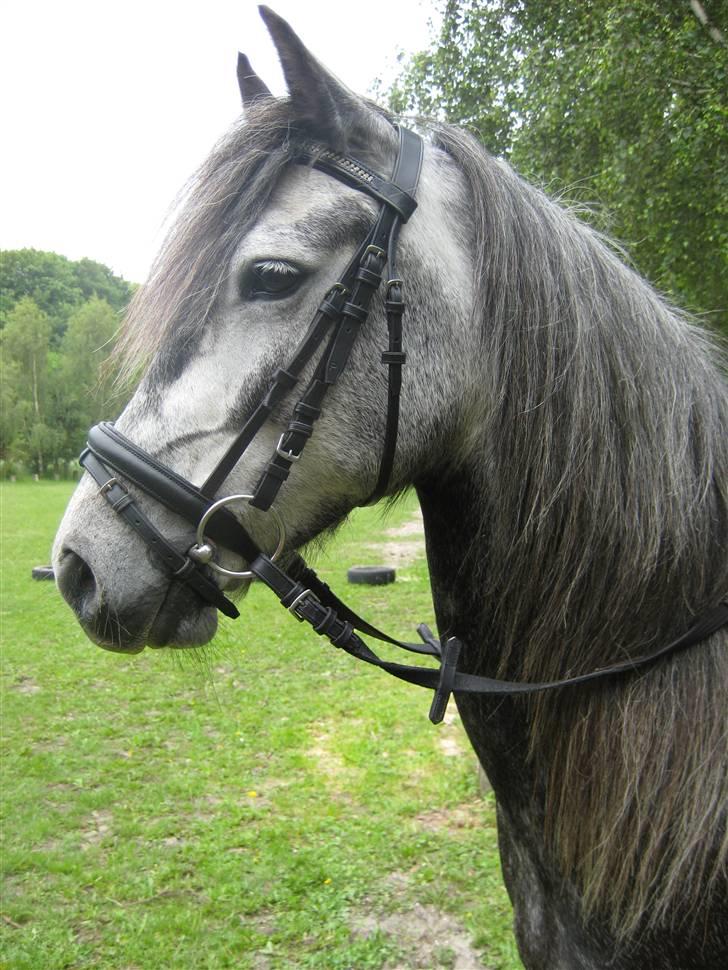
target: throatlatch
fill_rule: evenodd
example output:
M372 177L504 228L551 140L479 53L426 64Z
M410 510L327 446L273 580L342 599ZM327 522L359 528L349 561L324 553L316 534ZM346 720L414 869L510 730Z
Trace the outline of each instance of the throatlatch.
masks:
M311 165L380 202L381 208L374 224L342 275L326 293L307 331L285 367L275 370L268 390L203 485L199 488L162 464L106 422L92 428L80 460L111 507L140 535L175 579L190 586L196 594L232 619L240 615L211 577L210 571L257 578L271 588L286 609L340 649L405 681L435 691L429 717L435 724L442 720L451 693L476 693L496 696L521 695L583 683L636 670L699 642L728 623L728 603L720 603L701 617L683 636L650 654L576 677L545 683L518 683L460 673L457 668L463 644L454 635L438 640L424 624L417 627L422 643L409 643L392 638L358 616L335 595L298 554L288 554L284 570L276 561L284 546L284 526L272 504L312 435L328 391L341 375L387 268L385 303L389 340L381 359L388 372L387 417L378 479L367 504L377 501L387 490L395 459L403 365L406 359L403 346L404 287L395 267L399 228L413 215L423 153L421 137L400 126L398 154L391 179L384 178L357 160L312 142L302 145L293 160ZM312 375L251 495L216 495L272 412L296 386L307 363L323 348ZM116 474L195 526L198 541L184 553L172 545L148 518ZM270 556L264 553L228 506L243 501L275 517L279 533L277 549ZM439 659L439 669L412 666L381 660L357 634L361 633L411 652ZM214 542L235 553L250 565L246 571L228 571L215 562Z

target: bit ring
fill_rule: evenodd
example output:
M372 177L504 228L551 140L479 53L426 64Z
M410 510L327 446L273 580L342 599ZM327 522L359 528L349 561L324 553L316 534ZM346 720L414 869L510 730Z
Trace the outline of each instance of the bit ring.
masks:
M196 534L196 544L188 554L194 559L193 551L207 545L204 534L205 528L211 517L220 509L235 501L245 501L253 498L253 494L232 494L216 501L205 511L197 527ZM277 511L272 507L268 510L272 515L279 533L276 549L270 557L271 561L275 561L283 550L286 535L283 521ZM236 571L225 568L210 559L205 564L212 570L223 575L235 578L255 578L255 574L251 570Z

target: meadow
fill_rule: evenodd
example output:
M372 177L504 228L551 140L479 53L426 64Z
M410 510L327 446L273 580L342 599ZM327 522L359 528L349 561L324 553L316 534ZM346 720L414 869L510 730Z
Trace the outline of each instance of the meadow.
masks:
M516 970L520 966L512 937L511 914L498 863L493 795L480 792L474 758L452 704L445 723L433 728L426 716L432 694L400 683L336 650L293 619L266 590L253 587L236 622L224 620L214 644L198 651L148 650L132 658L105 652L88 642L51 582L32 581L31 567L48 562L50 543L73 485L60 482L27 482L2 485L2 834L1 966L10 970L209 968L357 970L391 968ZM358 510L314 562L322 577L372 622L405 638L414 638L414 622L433 622L426 563L416 524L416 499L411 495L384 516L377 509ZM397 564L397 582L389 587L346 586L349 564Z

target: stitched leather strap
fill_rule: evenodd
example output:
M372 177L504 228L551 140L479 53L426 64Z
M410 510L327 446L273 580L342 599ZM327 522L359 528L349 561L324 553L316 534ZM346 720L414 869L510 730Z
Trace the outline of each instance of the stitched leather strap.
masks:
M285 367L276 371L266 396L261 401L202 486L200 491L211 498L215 496L273 410L296 384L303 369L320 346L329 329L340 320L346 290L342 285L328 291L309 329Z
M192 484L159 462L128 439L109 422L104 422L91 428L88 434L88 448L80 460L85 468L87 464L86 454L92 454L153 497L170 510L180 515L196 527L205 512L213 502ZM254 559L260 551L259 547L235 517L226 509L220 509L209 522L206 531L210 538L243 557L247 561Z
M330 173L380 199L384 204L372 229L337 286L351 292L342 309L341 317L310 384L294 409L294 415L256 486L251 504L261 510L269 509L287 478L292 466L301 456L307 442L312 435L327 392L344 371L362 324L366 321L373 296L380 284L385 261L389 264L390 275L395 276L394 257L400 224L404 219L401 208L380 192L382 180L355 159L345 159L352 164L336 168L327 154L326 171L333 165L335 170ZM399 391L401 384L401 360L389 360L388 412L382 461L376 491L382 495L386 489L393 463L399 414ZM400 147L391 182L409 196L414 193L420 174L423 152L422 140L414 133L399 127ZM393 302L390 328L390 352L401 352L401 313ZM330 152L340 160L345 157ZM412 212L416 203L412 196Z
M305 562L297 553L290 560L287 567L288 576L300 584L302 589L309 589L323 605L334 609L341 618L347 621L358 631L381 641L418 654L439 657L441 652L440 641L433 637L426 625L422 625L417 629L424 643L417 643L402 641L392 637L366 621L342 601L318 575Z
M170 544L145 515L126 489L92 451L86 449L81 457L81 463L100 487L99 491L115 512L121 516L127 524L137 532L158 557L174 578L189 585L205 600L213 605L228 617L237 618L239 613L235 606L226 598L216 584L204 574L193 561Z
M460 642L457 638L446 638L441 645L441 664L439 669L414 667L382 660L355 634L353 624L341 618L334 609L320 602L312 592L280 569L263 553L250 566L251 570L275 592L281 602L301 620L307 622L319 633L356 658L373 665L404 681L433 689L436 693L430 712L430 718L435 724L442 720L450 693L474 693L492 696L519 696L584 684L608 677L624 675L655 663L659 660L701 642L728 623L728 602L723 602L705 613L679 638L648 654L633 658L577 676L546 682L516 682L457 672ZM423 630L429 633L426 627L419 627L424 640Z
M416 209L414 194L419 178L422 161L422 142L417 134L396 125L399 136L399 148L397 162L391 180L384 179L363 163L349 156L344 155L318 143L311 142L304 145L301 150L299 160L303 162L310 162L317 168L358 190L362 191L397 211L403 223L407 221Z

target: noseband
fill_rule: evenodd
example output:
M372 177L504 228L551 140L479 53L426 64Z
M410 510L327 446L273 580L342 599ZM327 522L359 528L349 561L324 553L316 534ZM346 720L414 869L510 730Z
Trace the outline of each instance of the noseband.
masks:
M414 133L399 126L399 148L391 179L384 178L357 160L317 144L303 144L294 160L314 167L373 198L381 205L375 222L339 280L326 293L309 328L285 367L276 370L266 393L203 485L199 488L166 467L106 422L92 428L80 460L113 510L142 537L174 579L188 584L200 597L233 619L240 614L214 581L211 571L235 577L254 577L265 583L296 618L309 623L315 631L348 653L403 680L435 691L429 717L435 723L441 721L451 692L476 693L498 696L533 693L633 671L703 640L728 622L728 603L722 603L703 615L684 635L653 653L578 676L547 683L518 683L470 675L456 670L462 643L455 637L436 638L424 624L417 627L422 644L398 641L372 626L347 607L296 553L287 556L285 570L275 561L285 545L285 531L273 503L313 432L328 391L345 370L352 349L387 269L385 300L389 343L381 358L388 369L387 418L377 483L366 504L377 502L387 491L395 457L402 369L406 357L402 349L403 285L395 267L399 230L414 212L423 152L422 140ZM324 347L311 378L252 494L215 497L271 414L298 382L304 369L319 349ZM117 474L196 527L198 540L184 553L167 540L140 508ZM275 517L279 535L276 552L267 556L227 506L244 502ZM412 666L381 660L357 633L439 660L439 669ZM250 565L246 571L231 571L216 563L214 542L235 553Z

